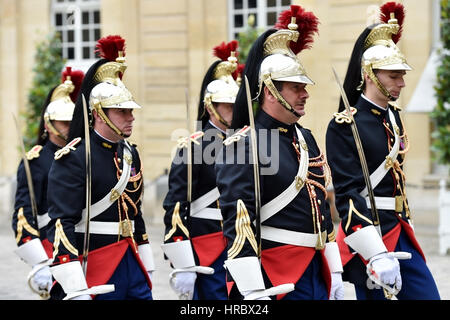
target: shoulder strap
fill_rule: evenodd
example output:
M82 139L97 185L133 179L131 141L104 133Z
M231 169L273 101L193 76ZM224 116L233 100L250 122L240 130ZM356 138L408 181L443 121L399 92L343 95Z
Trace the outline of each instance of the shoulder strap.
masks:
M94 218L103 212L107 209L118 199L125 189L127 184L130 177L131 167L133 160L131 152L131 148L125 140L124 146L125 145L123 152L123 165L121 177L115 186L111 190L108 194L96 203L91 205L91 209L90 218ZM82 214L82 218L76 226L77 231L84 227L86 216L86 209L83 209Z
M386 158L379 166L370 176L370 179L373 190L378 185L390 169L392 163L397 157L399 149L400 144L399 133L399 129L396 122L395 117L391 110L389 108L389 118L392 124L394 135L395 141L392 148L390 152ZM368 195L367 186L359 194L364 197Z
M305 140L300 130L296 126L296 130L300 145L301 159L298 170L293 182L289 185L290 186L275 198L261 207L261 222L263 222L280 211L294 199L298 194L304 185L307 175L309 162L309 158L307 145Z

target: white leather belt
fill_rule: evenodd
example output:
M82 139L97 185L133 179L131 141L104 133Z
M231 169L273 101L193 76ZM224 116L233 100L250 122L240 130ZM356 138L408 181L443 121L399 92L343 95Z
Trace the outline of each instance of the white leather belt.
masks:
M304 185L307 175L309 162L309 158L307 146L302 134L300 130L296 127L297 136L300 144L301 160L296 177L295 177L293 182L288 186L289 187L276 197L261 207L261 222L265 221L280 211L290 203L298 194Z
M386 158L372 174L370 174L370 179L373 190L378 185L385 176L390 169L390 166L386 166L387 158L394 162L398 155L400 144L399 134L395 128L398 128L395 120L395 117L389 108L389 118L392 124L394 135L395 141L390 152ZM368 190L366 186L359 194L364 197L368 195Z
M396 197L374 197L375 201L375 204L377 209L386 210L392 210L398 212L402 212L403 210L403 201L400 195ZM370 203L370 199L366 196L366 203L368 208L370 209L371 207Z
M122 161L123 164L122 173L119 180L112 190L109 193L96 203L90 206L90 220L102 213L107 209L115 202L117 201L117 195L121 195L124 191L129 180L131 171L132 159L131 148L125 139L125 148L123 149L124 155ZM76 228L80 229L85 227L84 226L86 218L86 207L82 211L82 216L81 220L77 223Z
M38 228L41 229L46 226L50 221L51 220L48 214L48 212L45 213L41 215L37 215L37 220Z
M218 199L219 199L220 194L218 188L216 187L195 200L191 202L190 209L190 216L194 216L207 207L212 203Z
M203 209L192 214L192 212L190 216L196 218L208 219L217 220L222 220L221 210L216 208L205 208Z
M319 241L319 234L298 232L294 231L277 228L263 225L261 228L261 235L262 239L268 240L291 245L307 247L316 247ZM326 230L320 234L324 244L326 241Z
M110 222L94 221L90 221L89 226L89 233L92 234L113 235L117 235L121 233L120 226L120 222ZM83 225L76 225L75 228L75 232L85 233L85 224L81 224ZM130 220L133 232L134 232L135 228L134 227L134 221Z

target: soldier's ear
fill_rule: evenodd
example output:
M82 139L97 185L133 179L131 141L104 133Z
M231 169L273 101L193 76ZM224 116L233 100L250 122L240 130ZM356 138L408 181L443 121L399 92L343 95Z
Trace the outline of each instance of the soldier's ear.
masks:
M210 117L214 115L213 114L209 107L205 105L205 109L208 113Z
M263 90L264 96L264 100L266 100L272 103L276 102L277 100L277 98L273 96L273 95L267 87L268 86L264 86Z
M366 72L363 72L364 79L365 83L373 83L373 82L372 80Z
M99 121L103 121L104 122L98 114L98 112L94 109L90 112L92 112L92 117L94 121L94 123Z

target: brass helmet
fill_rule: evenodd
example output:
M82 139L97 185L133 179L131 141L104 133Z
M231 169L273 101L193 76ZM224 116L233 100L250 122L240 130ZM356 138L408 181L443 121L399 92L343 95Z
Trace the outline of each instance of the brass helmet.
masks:
M361 65L362 81L359 87L360 89L364 84L364 73L366 73L377 86L383 94L391 100L395 100L379 81L373 70L379 69L382 70L403 70L408 71L413 69L408 64L404 55L396 45L401 36L402 26L405 14L403 5L395 2L388 2L380 7L380 12L381 23L375 26L370 32L366 38L364 44L364 50L361 61Z
M125 57L125 40L119 36L107 36L99 40L96 46L96 51L103 58L109 61L104 63L97 68L93 77L93 82L97 84L90 90L89 103L90 111L95 110L99 115L111 129L121 136L124 134L110 121L102 109L107 108L138 109L142 107L135 102L131 93L124 84L121 79L127 67Z
M302 7L295 5L291 5L291 9L281 13L275 26L278 31L268 36L264 43L263 55L264 57L259 70L258 97L261 92L264 84L284 107L298 116L294 110L278 91L272 81L285 81L309 84L314 84L307 74L305 69L297 56L303 49L310 48L310 45L313 41L313 34L318 32L318 20L312 12L306 12ZM300 31L297 22L300 22Z
M43 115L44 121L50 131L61 138L67 141L67 137L62 134L53 126L51 121L55 120L58 121L71 121L75 107L75 103L84 75L84 73L80 70L72 71L72 68L68 66L62 73L62 83L54 89L51 95L50 102L47 106Z
M228 128L230 126L217 111L213 103L229 103L234 104L239 87L238 81L243 65L238 64L237 54L238 41L234 40L228 43L223 42L219 45L213 48L213 55L220 59L214 62L209 68L204 77L200 94L200 100L197 120L202 121L203 127L209 118L206 110L210 110L216 119Z

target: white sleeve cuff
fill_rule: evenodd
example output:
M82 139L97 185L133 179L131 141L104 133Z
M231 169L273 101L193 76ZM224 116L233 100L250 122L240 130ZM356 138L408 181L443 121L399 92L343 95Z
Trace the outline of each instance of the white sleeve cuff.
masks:
M384 252L388 252L381 238L376 229L372 224L359 230L344 238L345 243L348 245L359 254L366 260L368 260L372 257L378 254Z
M85 277L83 273L81 265L79 261L70 261L72 262L65 263L50 267L50 271L55 279L61 286L66 294L68 294L86 289L88 288Z
M29 265L33 267L33 266L37 264L48 260L49 259L41 242L39 238L35 238L18 247L14 252L23 260Z
M231 275L239 290L242 293L246 291L263 290L265 289L265 286L261 270L260 263L257 257L242 257L244 258L229 259L225 261L225 266Z
M146 271L152 271L156 270L154 261L153 254L150 244L146 243L148 244L143 244L138 246L138 249L139 255L146 269Z
M343 272L343 270L342 263L338 246L336 242L327 242L325 246L325 251L324 253L327 260L327 262L331 272Z
M164 253L168 258L172 264L175 269L180 269L195 266L195 261L193 253L192 245L190 240L184 240L180 241L162 244L161 247Z

